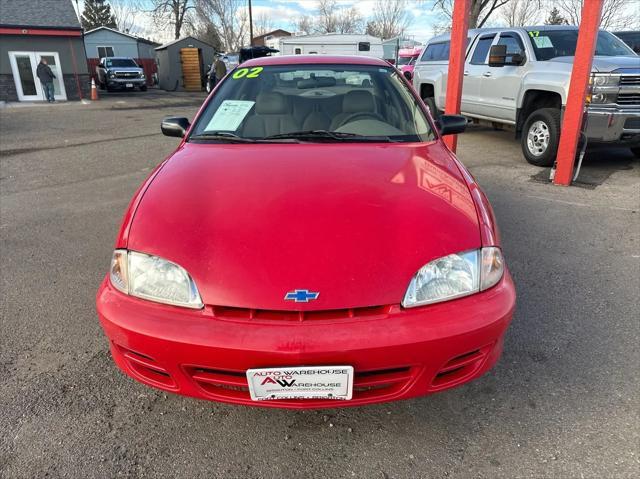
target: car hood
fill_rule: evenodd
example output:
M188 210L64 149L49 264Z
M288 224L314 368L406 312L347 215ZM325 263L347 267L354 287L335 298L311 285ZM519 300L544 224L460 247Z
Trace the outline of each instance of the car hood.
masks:
M143 69L139 67L115 67L110 67L106 68L111 71L128 72L132 72L139 73L143 71Z
M410 280L420 267L438 257L479 247L481 242L475 205L457 167L442 144L435 142L428 144L199 144L187 143L175 152L152 181L137 208L126 244L130 249L160 256L184 267L194 279L205 304L272 310L304 310L335 309L396 304L401 301ZM304 289L320 293L318 299L307 304L284 301L285 292Z
M620 69L638 69L640 66L640 56L594 56L592 64L592 70L596 72L608 73ZM563 57L557 57L551 60L556 62L573 64L574 60L574 56L565 56Z

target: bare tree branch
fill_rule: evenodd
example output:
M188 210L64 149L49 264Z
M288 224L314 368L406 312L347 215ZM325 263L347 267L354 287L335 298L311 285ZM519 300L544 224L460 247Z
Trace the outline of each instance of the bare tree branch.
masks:
M541 11L539 3L531 0L512 0L500 10L500 16L505 23L509 26L519 26L534 25L540 21Z
M392 38L403 34L412 22L412 18L407 9L408 4L408 0L377 0L374 8L374 12L371 20L367 25L367 33L385 39Z
M194 8L193 0L151 0L152 8L151 12L153 16L154 23L160 28L172 27L174 32L174 39L180 38L181 31L187 17L187 13Z
M137 22L140 18L140 14L144 12L140 1L136 0L109 0L109 2L118 30L125 33L136 35L141 29Z
M209 20L211 24L217 29L218 35L224 46L227 51L237 51L247 42L248 22L248 12L246 0L196 0L197 10L199 16Z
M634 0L605 0L603 6L600 28L608 30L624 30L638 27L640 23L640 16L638 13L638 3ZM568 20L569 24L576 25L580 25L581 12L583 3L582 0L556 0L554 4L563 16Z

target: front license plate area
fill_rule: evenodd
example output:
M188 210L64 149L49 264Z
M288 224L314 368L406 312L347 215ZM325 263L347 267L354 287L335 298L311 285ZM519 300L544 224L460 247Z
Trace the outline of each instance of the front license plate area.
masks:
M352 396L354 371L352 366L307 366L303 367L288 367L249 369L246 373L251 399L255 401L285 399L327 399L350 400Z
M126 83L126 88L133 88L133 83Z

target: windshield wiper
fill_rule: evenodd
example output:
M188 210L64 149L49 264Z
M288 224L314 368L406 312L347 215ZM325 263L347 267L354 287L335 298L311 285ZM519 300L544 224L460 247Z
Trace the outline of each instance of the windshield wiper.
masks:
M256 140L240 137L234 133L221 131L215 131L213 132L206 132L198 134L191 135L188 140L222 140L231 142L246 143L252 143Z
M310 130L291 132L272 135L265 137L264 140L275 139L284 139L288 138L297 139L329 139L341 141L388 142L393 141L387 136L365 136L353 133L330 131L320 129L316 130Z

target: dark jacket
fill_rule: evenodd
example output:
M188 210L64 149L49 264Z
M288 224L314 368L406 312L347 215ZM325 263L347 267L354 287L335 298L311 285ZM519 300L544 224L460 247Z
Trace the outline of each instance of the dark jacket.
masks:
M53 81L56 77L49 66L45 64L40 62L37 67L36 72L37 76L42 83L49 83Z
M220 59L217 59L214 63L213 69L214 71L216 80L220 80L225 76L227 72L225 63Z

